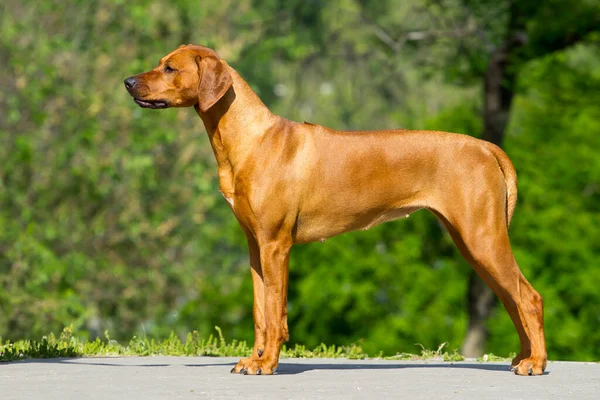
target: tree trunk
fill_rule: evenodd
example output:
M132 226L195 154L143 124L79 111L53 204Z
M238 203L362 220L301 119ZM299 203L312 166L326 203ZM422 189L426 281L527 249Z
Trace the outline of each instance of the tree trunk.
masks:
M491 142L501 147L510 113L510 109L514 95L515 71L509 63L518 47L524 44L524 36L516 34L510 37L492 53L484 80L484 126L483 139ZM469 278L468 291L468 306L469 320L467 332L461 351L465 357L478 357L483 355L488 335L486 323L493 310L495 303L495 296L491 289L486 285L473 270Z
M470 358L478 357L483 354L488 335L486 326L486 322L492 311L495 303L495 296L493 292L473 270L469 276L468 291L468 303L469 323L466 336L461 349L461 354Z

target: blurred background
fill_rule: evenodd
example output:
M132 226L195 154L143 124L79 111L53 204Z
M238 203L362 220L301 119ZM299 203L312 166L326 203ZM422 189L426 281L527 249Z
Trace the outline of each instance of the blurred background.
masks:
M135 105L122 84L124 78L154 67L162 56L184 43L209 45L241 73L272 111L293 120L312 122L339 129L416 128L465 133L499 143L511 157L519 175L519 200L511 228L512 245L522 271L544 298L548 353L553 360L600 360L600 40L600 3L596 0L405 0L319 0L104 0L3 0L0 9L0 336L4 339L38 338L72 323L75 334L93 339L108 329L113 339L128 340L139 332L158 338L197 330L206 336L220 325L228 339L252 340L252 289L244 237L218 190L215 161L201 121L192 109L146 110ZM435 218L423 210L404 220L293 249L290 270L289 317L291 342L308 345L357 343L372 355L419 351L416 342L433 349L443 342L469 356L489 352L504 356L519 350L518 337L505 309L478 280Z

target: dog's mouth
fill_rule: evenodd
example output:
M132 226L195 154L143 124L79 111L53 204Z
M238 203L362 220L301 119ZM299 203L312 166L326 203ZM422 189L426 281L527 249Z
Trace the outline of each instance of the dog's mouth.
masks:
M169 108L169 103L165 100L143 100L136 98L134 98L134 101L142 108L159 109Z

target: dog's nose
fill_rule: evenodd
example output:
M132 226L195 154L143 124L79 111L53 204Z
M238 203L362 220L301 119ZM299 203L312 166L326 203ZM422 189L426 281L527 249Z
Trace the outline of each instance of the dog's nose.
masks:
M134 77L130 77L126 79L125 78L124 83L127 89L130 89L134 87L137 83L136 79Z

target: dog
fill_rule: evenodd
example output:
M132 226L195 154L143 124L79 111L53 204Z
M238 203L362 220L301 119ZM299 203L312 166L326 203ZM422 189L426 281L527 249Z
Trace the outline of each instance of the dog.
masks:
M183 45L161 58L157 68L125 79L124 84L136 103L143 108L193 107L205 126L217 162L220 189L244 232L248 241L254 296L253 314L255 339L252 355L239 361L231 372L258 375L275 373L282 343L288 340L287 307L288 270L290 251L293 244L319 241L350 231L369 228L384 222L408 216L417 210L428 209L443 223L463 256L503 302L518 332L521 349L510 365L517 375L541 375L547 362L543 322L543 300L520 271L510 246L508 230L517 199L516 172L507 155L498 146L469 136L436 131L390 130L356 131L340 131L310 123L297 123L274 114L268 109L241 76L211 49L196 45Z

